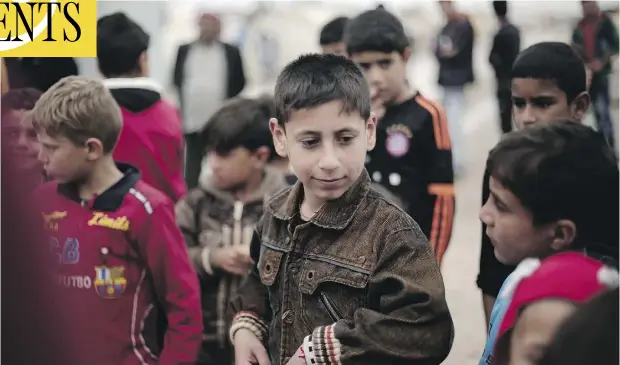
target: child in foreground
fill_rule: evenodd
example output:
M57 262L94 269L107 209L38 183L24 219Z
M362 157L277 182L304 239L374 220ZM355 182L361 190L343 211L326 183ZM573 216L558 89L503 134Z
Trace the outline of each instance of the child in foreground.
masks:
M42 145L40 157L46 172L54 180L39 187L33 194L48 237L48 248L57 264L59 292L76 306L71 321L73 346L80 351L78 364L156 364L163 365L194 364L200 344L202 332L199 290L196 274L188 257L180 230L176 225L172 201L161 192L143 182L137 169L131 165L115 163L112 155L122 127L121 111L110 93L99 81L73 76L61 80L44 93L34 108L33 124Z
M581 365L586 364L609 365L616 365L620 363L620 335L618 329L620 307L619 302L619 290L617 286L615 289L605 291L578 308L574 314L561 324L553 340L549 345L538 365Z
M283 174L267 165L275 153L268 123L270 118L268 101L239 98L227 102L211 117L203 134L203 144L207 146L208 168L204 168L197 188L192 189L175 205L176 217L201 283L204 335L204 339L197 365L227 365L232 363L232 349L227 335L231 319L227 314L227 306L230 296L235 294L237 288L247 275L252 263L249 252L249 246L256 223L262 214L266 199L287 186Z
M583 303L599 293L618 286L618 272L591 258L577 252L563 252L543 260L531 258L523 261L516 269L518 279L513 283L514 291L510 294L510 303L499 329L497 342L491 364L496 365L518 364L523 365L536 365L546 347L551 343L559 326Z
M250 248L251 257L256 263L249 278L232 299L231 306L235 316L229 333L235 348L236 364L280 365L381 363L390 364L440 364L448 354L452 345L453 325L445 299L444 287L439 268L427 239L413 219L387 199L370 188L371 180L364 166L367 151L374 147L376 140L376 118L371 112L369 89L361 71L354 63L340 56L310 54L293 61L280 74L275 89L276 117L269 122L277 153L288 157L299 180L297 184L272 198L257 226Z
M537 258L542 259L562 251L577 251L597 259L611 266L617 267L618 255L618 230L619 172L615 155L602 136L590 128L571 121L558 121L547 124L541 124L510 133L490 152L486 167L490 174L490 197L480 211L480 218L487 226L486 232L495 248L495 255L500 262L511 265L516 265L526 258ZM480 364L487 364L491 361L500 324L510 300L511 289L520 276L516 270L505 281L493 308L488 340Z
M587 92L585 65L577 53L567 44L559 42L541 42L531 46L521 52L514 63L510 74L511 84L512 116L517 130L538 124L545 124L560 120L570 120L581 123L590 105L589 96ZM476 285L481 289L486 320L488 326L491 310L502 284L515 267L498 261L494 254L494 249L486 232L486 226L483 221L479 272ZM483 178L482 205L489 199L489 171L486 170Z

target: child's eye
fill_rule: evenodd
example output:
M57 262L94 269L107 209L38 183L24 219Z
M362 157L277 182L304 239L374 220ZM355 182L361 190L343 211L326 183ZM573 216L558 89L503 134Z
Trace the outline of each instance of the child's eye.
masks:
M391 66L392 62L392 60L381 60L377 62L378 66L382 69L387 69Z
M537 108L545 109L549 107L554 104L550 101L537 101L535 104Z
M358 66L363 69L361 70L368 71L370 68L371 64L369 63L358 63Z
M342 144L349 144L353 141L354 137L352 136L343 136L339 138L339 142Z
M48 151L52 152L56 150L57 148L57 146L47 145L48 144L43 144L42 147Z
M493 204L496 208L498 211L502 212L506 212L507 210L504 204L500 202L495 199L492 199Z
M525 101L521 99L513 99L513 105L517 108L521 108L525 107Z
M300 142L304 148L311 148L318 144L318 140L314 139L309 139L305 140L301 140Z

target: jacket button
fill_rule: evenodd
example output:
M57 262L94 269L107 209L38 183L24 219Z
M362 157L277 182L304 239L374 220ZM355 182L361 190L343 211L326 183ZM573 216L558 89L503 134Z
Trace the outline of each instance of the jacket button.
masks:
M360 256L358 260L359 263L361 264L365 263L366 259L365 256Z
M285 311L282 317L283 322L284 322L287 324L292 324L294 320L293 312L290 310L286 310L288 311Z

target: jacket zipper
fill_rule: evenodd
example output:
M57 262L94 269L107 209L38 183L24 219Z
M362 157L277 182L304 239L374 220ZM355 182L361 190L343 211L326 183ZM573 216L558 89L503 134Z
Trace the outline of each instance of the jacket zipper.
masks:
M328 313L333 321L336 322L343 318L343 316L339 310L337 309L335 305L325 292L321 291L319 296L320 300L327 310Z

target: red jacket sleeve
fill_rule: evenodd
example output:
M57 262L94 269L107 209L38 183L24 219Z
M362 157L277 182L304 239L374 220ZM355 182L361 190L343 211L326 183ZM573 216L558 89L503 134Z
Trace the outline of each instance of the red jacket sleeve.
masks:
M189 258L182 235L176 224L173 209L172 202L166 199L165 203L154 207L150 216L143 226L139 237L138 242L151 275L155 292L166 313L168 325L164 340L163 350L160 356L159 365L166 365L194 364L202 341L202 315L200 301L200 293L198 279Z

